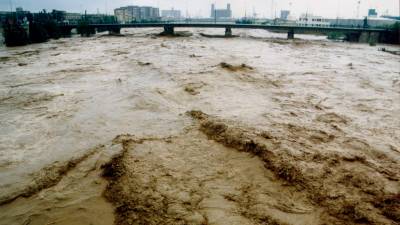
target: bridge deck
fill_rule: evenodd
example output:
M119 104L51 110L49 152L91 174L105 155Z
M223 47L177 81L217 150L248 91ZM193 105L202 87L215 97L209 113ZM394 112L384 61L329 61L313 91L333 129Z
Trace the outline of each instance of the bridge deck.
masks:
M134 23L132 24L90 24L89 27L100 28L151 28L158 27L162 28L168 26L166 27L183 28L225 28L248 29L256 29L273 30L286 31L303 32L307 31L312 32L358 32L385 32L389 31L388 29L366 28L358 28L336 27L319 27L297 26L275 25L266 25L244 24L220 23ZM77 28L79 25L65 25L66 27L71 28Z

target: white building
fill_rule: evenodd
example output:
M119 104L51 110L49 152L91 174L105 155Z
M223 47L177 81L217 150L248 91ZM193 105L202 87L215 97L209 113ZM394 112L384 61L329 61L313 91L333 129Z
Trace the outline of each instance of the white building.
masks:
M181 12L180 10L176 10L173 8L170 10L162 10L161 12L162 18L169 19L181 19Z
M300 16L300 17L296 22L297 25L300 26L319 27L328 27L330 26L330 22L326 19L321 17L322 16L314 16L311 14L304 14Z
M70 24L76 24L82 19L82 15L79 13L66 13L65 16L65 21L63 22Z
M133 22L146 21L153 21L158 20L160 19L159 10L158 8L149 7L145 6L146 7L134 6L126 6L128 7L124 7L118 8L114 10L114 14L117 19L118 22L124 24Z

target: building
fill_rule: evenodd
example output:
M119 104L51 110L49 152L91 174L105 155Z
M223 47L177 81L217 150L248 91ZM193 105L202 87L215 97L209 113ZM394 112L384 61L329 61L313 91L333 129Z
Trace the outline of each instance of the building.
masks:
M225 9L216 9L215 4L212 4L211 7L211 18L220 19L232 18L232 14L231 5L229 4L227 4L227 8Z
M65 19L67 13L66 12L66 11L55 10L53 9L51 13L51 15L52 19L58 22L63 22L67 19Z
M331 26L350 27L364 27L364 19L342 19L338 18L340 19L327 19L328 22L330 22ZM367 23L368 27L373 28L386 28L386 27L394 25L397 21L398 20L386 18L367 18Z
M15 13L16 17L18 21L23 21L25 20L26 22L27 18L27 17L30 13L30 11L26 11L22 9L24 8L20 7L17 7Z
M111 24L116 22L115 16L102 14L85 14L87 15L82 15L82 20L86 20L89 24Z
M303 14L296 22L297 25L299 26L318 27L328 27L330 26L330 22L326 19L319 16L314 16L311 14Z
M0 25L4 22L5 22L7 17L11 15L11 13L9 12L4 11L0 11Z
M174 8L170 9L172 10L162 10L161 13L162 18L169 19L181 19L181 11L179 10L174 10Z
M118 8L114 10L114 14L116 17L118 22L121 23L129 23L135 21L140 20L140 7L136 6L126 6L128 7L124 7Z
M126 6L128 7L124 7L118 8L114 10L114 14L118 22L123 24L127 23L143 21L157 21L160 19L159 10L158 8L149 7L145 6L146 7L134 6Z
M158 20L160 16L159 15L159 9L157 8L149 7L145 6L147 7L140 7L140 20L150 21L153 20Z
M377 18L377 14L378 16L376 9L369 9L368 12L368 17L375 18Z
M280 19L283 20L288 20L289 14L290 16L290 11L288 10L281 10Z
M66 13L65 16L65 21L63 22L70 24L76 24L82 19L82 15L79 13Z
M400 21L400 16L392 16L388 15L384 15L380 17L382 18L396 20Z

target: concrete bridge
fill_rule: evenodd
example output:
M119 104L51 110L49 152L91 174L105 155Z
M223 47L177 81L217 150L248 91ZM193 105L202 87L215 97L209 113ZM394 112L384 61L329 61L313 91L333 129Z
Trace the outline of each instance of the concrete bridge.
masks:
M258 29L267 30L275 32L287 33L287 39L294 39L295 34L327 34L333 32L339 32L345 34L348 41L357 42L384 42L383 38L391 32L387 29L361 28L331 27L319 27L297 26L275 25L266 25L244 24L216 23L135 23L131 24L90 24L85 27L94 33L96 29L105 31L107 30L113 33L120 33L121 28L163 28L165 34L173 35L175 28L221 28L225 29L225 36L232 36L232 29ZM70 31L75 28L78 28L79 25L63 25L62 28Z

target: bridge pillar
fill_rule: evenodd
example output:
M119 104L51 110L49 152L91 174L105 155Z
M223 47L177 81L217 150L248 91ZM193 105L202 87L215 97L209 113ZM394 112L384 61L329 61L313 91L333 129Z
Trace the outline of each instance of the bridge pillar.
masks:
M64 37L70 37L72 34L72 28L66 27L62 27L60 28L61 32L61 35Z
M95 34L96 34L96 30L95 27L92 27L85 25L81 26L80 25L77 29L78 33L81 34L82 37L89 37Z
M164 26L164 30L163 34L166 35L174 35L174 26L169 25L165 25L167 26Z
M369 39L368 43L373 44L375 44L379 42L380 40L380 33L376 32L370 32L369 35Z
M349 33L345 33L345 37L346 39L344 40L351 42L359 42L361 35L360 33L348 32Z
M225 36L228 37L232 37L232 31L231 27L226 27L225 30Z
M109 34L112 35L117 35L121 34L121 28L120 27L116 27L114 28L110 28L109 30Z
M362 32L359 37L358 42L363 43L368 43L369 37L369 32Z
M294 39L294 30L290 30L289 29L287 38L290 40Z
M380 35L378 32L370 32L364 31L366 32L362 32L360 35L358 42L363 43L365 43L376 44L378 41L379 43Z

